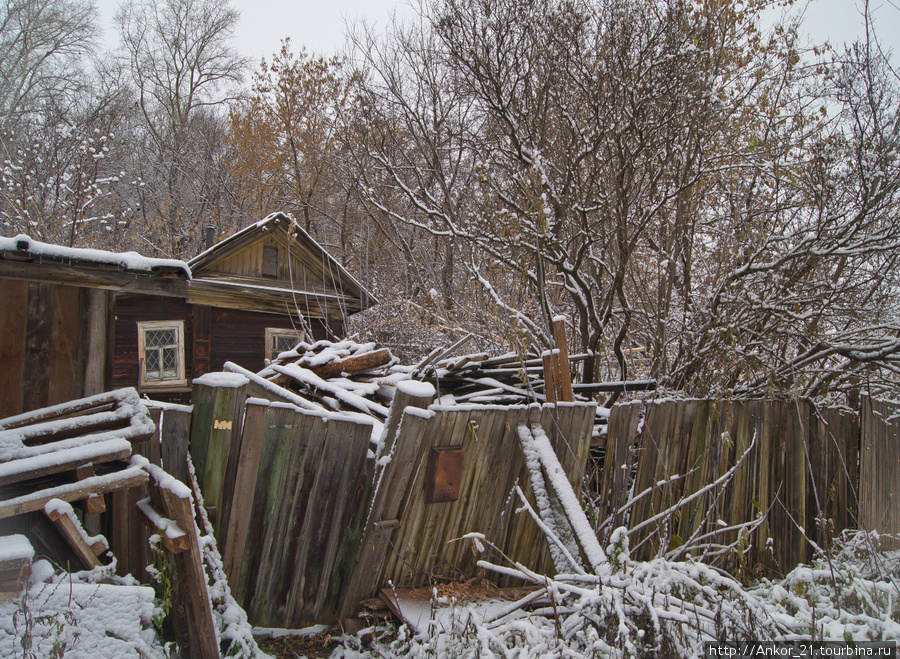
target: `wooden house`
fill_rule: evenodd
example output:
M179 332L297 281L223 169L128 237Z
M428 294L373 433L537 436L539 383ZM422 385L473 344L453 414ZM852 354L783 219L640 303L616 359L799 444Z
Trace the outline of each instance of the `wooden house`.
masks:
M0 418L104 392L111 388L114 339L112 333L116 291L155 296L159 299L184 299L188 292L189 267L181 261L146 258L134 253L121 254L89 249L68 248L36 241L25 235L0 239Z
M377 301L333 258L294 221L277 212L212 246L188 262L192 275L185 297L179 298L133 293L118 294L116 305L114 387L134 386L151 397L177 399L190 391L191 380L208 372L221 370L227 360L254 371L262 369L266 360L294 346L299 339L314 340L344 335L344 318L372 306Z

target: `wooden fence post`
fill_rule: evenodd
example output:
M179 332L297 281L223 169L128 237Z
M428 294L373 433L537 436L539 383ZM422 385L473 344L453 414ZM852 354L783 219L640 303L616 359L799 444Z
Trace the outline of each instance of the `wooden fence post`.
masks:
M261 399L252 398L247 400L240 444L240 451L234 484L232 502L228 521L227 542L222 543L223 563L231 591L236 592L254 504L252 495L255 491L267 422L269 402Z
M203 493L210 518L218 541L224 545L227 540L227 522L233 488L233 482L240 451L240 432L248 379L238 374L222 373L212 373L196 378L193 382L194 411L192 417L190 452L195 465L199 485Z

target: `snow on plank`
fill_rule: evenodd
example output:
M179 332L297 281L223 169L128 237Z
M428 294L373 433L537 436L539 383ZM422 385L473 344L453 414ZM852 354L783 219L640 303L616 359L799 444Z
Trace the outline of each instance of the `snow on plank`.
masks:
M64 472L89 463L103 463L118 460L127 460L131 455L131 444L126 439L114 438L85 445L62 449L0 464L0 486Z
M42 510L52 499L57 498L67 502L72 502L86 499L95 494L103 494L116 490L134 487L147 483L149 477L146 471L139 466L132 466L125 469L108 474L90 477L76 482L46 488L6 500L0 502L0 519L35 511Z

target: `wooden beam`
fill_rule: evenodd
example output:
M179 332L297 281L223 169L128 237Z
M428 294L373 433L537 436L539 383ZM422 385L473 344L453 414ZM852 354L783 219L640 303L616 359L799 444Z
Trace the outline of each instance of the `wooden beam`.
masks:
M222 552L224 569L231 589L235 593L244 557L253 508L253 492L255 492L268 416L269 404L262 401L248 401L245 408L243 429L240 445L241 449L235 477L234 489L225 542Z
M186 298L189 284L182 274L159 274L121 270L111 265L109 270L101 266L55 264L13 260L0 257L0 277L52 284L64 284L84 287Z
M118 460L127 460L131 455L131 448L127 440L113 439L83 446L60 450L52 453L52 464L47 464L49 456L46 454L0 463L0 487L46 476L71 471L76 471L76 481L95 474L78 474L78 468L87 463L103 463Z
M567 345L565 325L565 318L558 317L553 320L553 331L556 347L558 351L558 379L556 383L560 393L559 397L560 401L573 402L573 397L572 382Z
M0 372L4 373L0 381L0 419L21 413L23 409L23 390L26 337L28 282L0 279L0 297L4 302L3 313L0 313Z
M389 350L385 348L363 354L351 356L339 361L320 366L308 367L315 374L324 379L340 376L342 372L351 373L356 373L383 366L389 363L391 359L391 355Z
M147 473L138 467L130 467L121 471L101 476L97 476L78 482L44 489L22 496L0 502L0 519L35 511L42 510L51 499L58 498L68 502L80 501L93 495L105 493L145 484L148 479Z
M56 529L87 569L97 567L101 565L93 546L88 544L84 537L84 531L69 514L61 513L55 509L44 511ZM105 550L104 546L100 553Z
M602 392L650 391L655 390L658 383L654 380L642 380L640 381L619 381L583 384L574 384L573 388L575 392L588 394Z
M556 377L554 360L552 351L547 351L542 354L544 377L544 389L547 403L554 404L557 402L557 396Z
M190 544L186 532L173 520L159 513L153 505L149 497L136 502L138 509L142 514L142 519L152 531L160 535L164 547L172 554L177 554L190 549Z

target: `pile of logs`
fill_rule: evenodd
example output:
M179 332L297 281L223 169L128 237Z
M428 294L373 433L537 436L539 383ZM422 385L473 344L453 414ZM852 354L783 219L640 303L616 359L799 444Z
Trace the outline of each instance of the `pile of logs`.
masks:
M558 318L554 323L559 349L545 351L542 355L510 353L494 357L485 353L457 354L472 337L468 336L448 347L437 349L415 365L403 365L385 348L379 348L373 343L361 344L350 341L301 343L294 349L284 353L259 373L252 373L233 363L226 363L225 370L243 375L251 381L251 394L267 398L285 401L309 410L364 413L384 422L397 384L405 380L416 380L431 383L438 393L438 402L443 405L472 403L506 405L589 400L596 393L650 390L656 387L654 381L612 382L587 385L573 385L570 365L585 360L587 355L568 356L565 346L563 321ZM602 409L598 414L598 425L606 424Z

